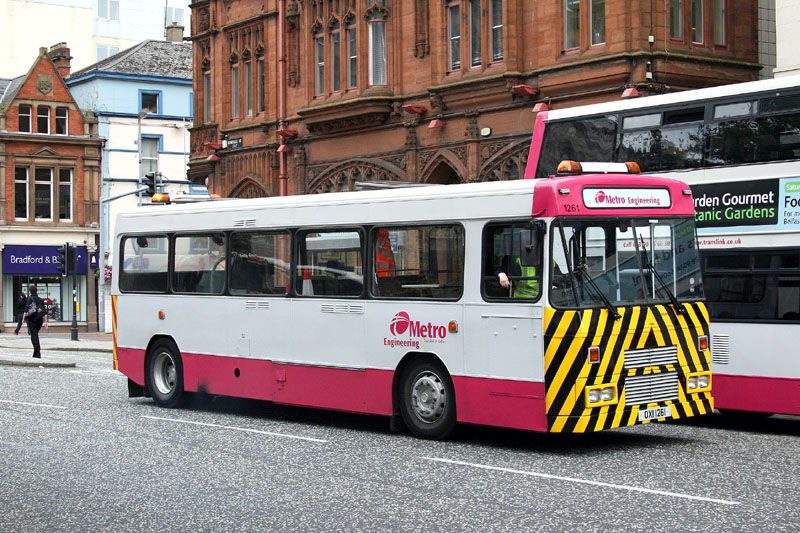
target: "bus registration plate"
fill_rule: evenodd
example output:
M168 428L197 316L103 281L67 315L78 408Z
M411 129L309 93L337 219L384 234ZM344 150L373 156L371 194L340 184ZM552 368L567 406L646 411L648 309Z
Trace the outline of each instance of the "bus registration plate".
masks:
M665 406L663 407L658 407L639 411L638 418L639 422L651 420L655 420L665 418L672 418L672 413L671 406Z

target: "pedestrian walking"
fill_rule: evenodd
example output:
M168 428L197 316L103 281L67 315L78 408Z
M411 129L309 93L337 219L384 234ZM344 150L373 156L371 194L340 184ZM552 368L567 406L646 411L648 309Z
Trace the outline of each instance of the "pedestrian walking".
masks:
M41 358L39 338L39 331L43 325L47 330L47 316L44 303L38 295L38 288L34 285L29 285L29 295L26 301L26 309L25 313L30 333L32 345L34 350L33 354L33 358Z
M20 292L18 300L16 304L15 309L17 317L17 325L14 333L18 335L21 328L22 323L24 319L26 309L27 297L24 292ZM28 334L30 334L30 328L26 325L28 330Z

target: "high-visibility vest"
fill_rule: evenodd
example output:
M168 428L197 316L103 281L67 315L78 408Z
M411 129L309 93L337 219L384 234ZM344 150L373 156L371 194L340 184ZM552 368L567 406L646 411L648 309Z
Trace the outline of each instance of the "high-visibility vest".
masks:
M539 283L537 279L522 279L514 281L512 296L516 298L535 298L539 296ZM528 277L532 278L536 276L536 267L530 266L522 266L520 258L517 256L516 261L520 268L522 277Z
M384 229L379 229L376 234L375 259L375 269L377 277L386 277L395 275L396 265L394 259L388 230Z

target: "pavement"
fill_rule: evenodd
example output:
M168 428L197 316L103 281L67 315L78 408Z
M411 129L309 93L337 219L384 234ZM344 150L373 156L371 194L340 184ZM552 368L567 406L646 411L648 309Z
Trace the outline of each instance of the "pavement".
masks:
M111 333L78 333L78 340L73 341L70 334L61 332L50 334L43 328L39 335L42 358L37 360L32 357L33 349L30 338L23 326L18 336L6 330L0 334L0 365L47 367L75 367L75 356L79 353L94 352L113 353L113 342Z

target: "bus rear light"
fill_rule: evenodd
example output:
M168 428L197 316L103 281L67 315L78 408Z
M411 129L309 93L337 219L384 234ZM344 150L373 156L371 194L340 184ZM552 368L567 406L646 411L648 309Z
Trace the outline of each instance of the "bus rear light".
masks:
M600 360L600 349L597 345L592 347L589 347L588 352L588 362L592 364L597 364Z
M704 351L709 349L709 340L708 336L704 335L698 337L698 347L700 351Z
M629 173L641 174L641 170L639 164L636 162L632 162L628 161L630 162L625 162L625 164L627 168Z
M557 166L557 174L580 174L582 171L581 165L579 162L570 160L564 160Z
M448 328L449 332L454 333L458 332L458 326L456 321L450 321L448 325Z
M586 406L591 407L595 407L614 404L618 402L617 387L613 384L603 384L586 388Z
M690 374L687 376L686 385L687 392L694 393L707 391L711 389L711 372L702 372L698 373Z

